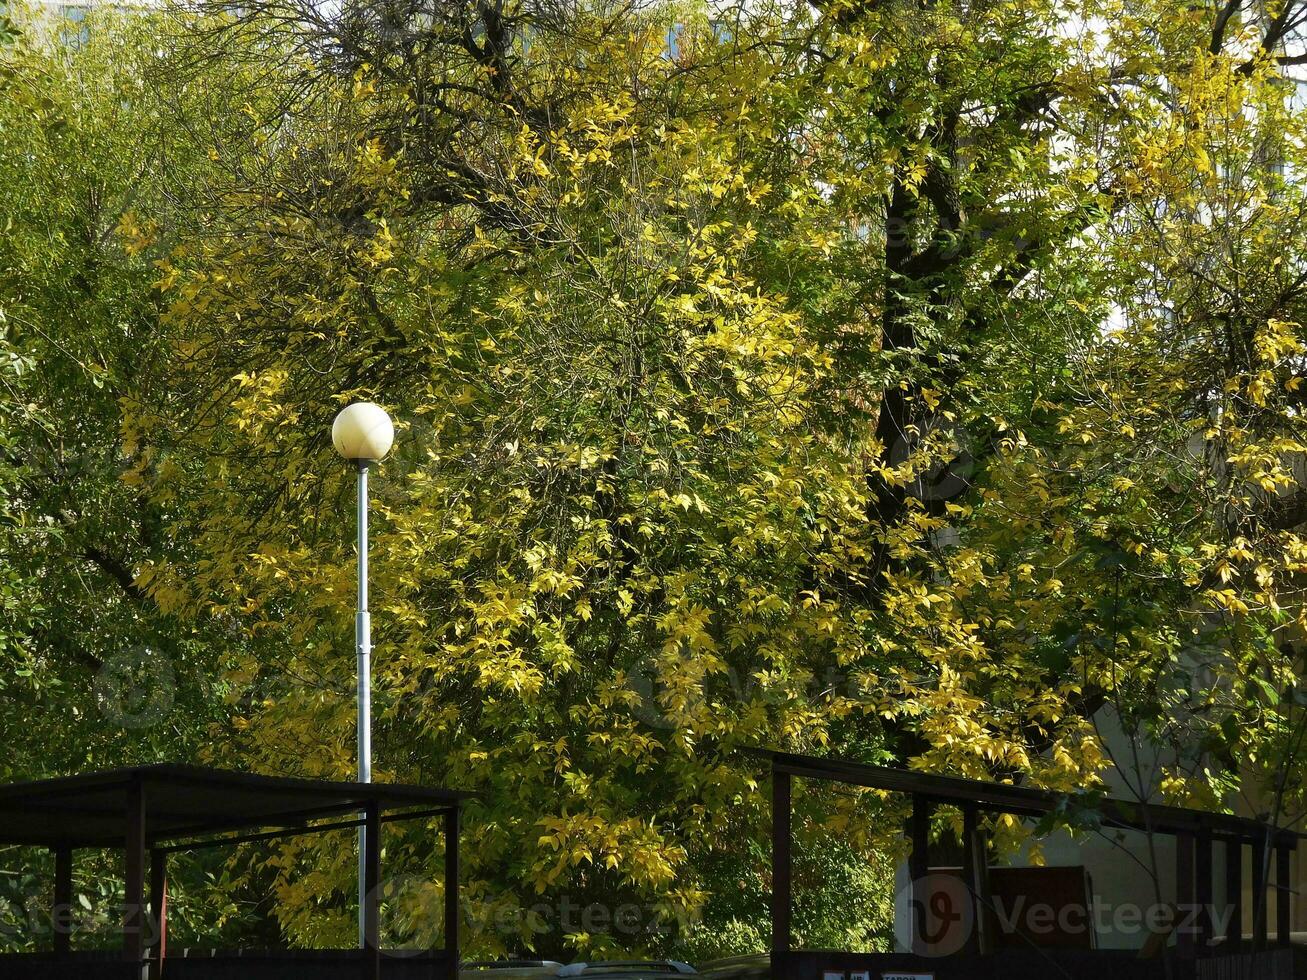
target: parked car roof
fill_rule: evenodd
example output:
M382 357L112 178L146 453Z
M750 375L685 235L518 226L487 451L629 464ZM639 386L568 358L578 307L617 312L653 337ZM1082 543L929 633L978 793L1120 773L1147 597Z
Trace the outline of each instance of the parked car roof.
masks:
M521 959L465 963L460 966L460 977L465 980L533 980L557 976L562 964L556 961Z
M586 980L606 980L610 978L625 980L661 980L670 976L689 975L697 975L697 971L688 964L670 960L662 961L622 961L578 962L565 967L556 975L560 977L580 977Z
M700 972L707 978L714 980L772 980L770 956L765 954L730 957L716 960L700 965Z

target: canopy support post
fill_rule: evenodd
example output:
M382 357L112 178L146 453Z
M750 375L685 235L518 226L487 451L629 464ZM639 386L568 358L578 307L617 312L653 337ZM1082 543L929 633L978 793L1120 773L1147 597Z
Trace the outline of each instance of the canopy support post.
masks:
M60 957L66 957L71 950L72 910L73 897L72 892L72 848L65 845L54 848L55 868L54 893L52 910L53 952Z
M125 817L125 851L126 857L124 931L124 958L139 968L145 965L145 924L144 907L146 848L146 797L142 779L133 777L127 791L127 803Z
M161 980L166 952L167 928L167 874L168 852L161 848L153 848L150 853L151 860L150 883L150 921L153 927L151 947L151 980Z
M1206 831L1200 831L1197 838L1196 863L1196 911L1197 943L1200 956L1211 952L1213 936L1213 894L1214 890L1213 853L1213 842L1211 834Z
M1287 843L1280 843L1276 849L1276 902L1277 940L1280 945L1287 946L1291 944L1292 904L1294 893L1293 882L1291 874L1293 849Z
M773 882L771 911L773 968L781 975L785 958L791 947L792 882L791 851L791 774L772 770L772 872Z
M457 980L460 970L460 956L459 935L460 913L459 890L460 880L459 853L460 813L458 807L452 807L444 815L445 859L444 934L447 959L446 974L448 980Z
M1253 932L1252 939L1253 949L1257 951L1264 950L1268 944L1268 894L1269 842L1267 833L1263 833L1255 840L1252 850L1252 889L1253 911Z

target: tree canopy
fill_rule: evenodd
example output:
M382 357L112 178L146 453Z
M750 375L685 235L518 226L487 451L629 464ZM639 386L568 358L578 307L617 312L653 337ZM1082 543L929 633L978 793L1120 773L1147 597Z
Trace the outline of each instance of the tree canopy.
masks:
M282 772L346 777L353 771L352 484L328 437L332 415L352 398L378 400L399 422L396 450L374 475L375 763L379 778L446 783L485 794L470 814L468 944L482 951L744 951L759 942L765 802L744 746L769 745L1060 788L1093 785L1113 767L1143 795L1227 808L1240 793L1271 820L1295 820L1301 805L1304 465L1304 117L1293 76L1307 5L840 0L806 5L578 4L509 0L321 4L259 0L93 20L77 38L8 30L0 62L0 172L14 192L0 249L0 514L3 725L50 752L9 759L13 774L176 752ZM893 804L867 796L821 801L833 816L803 820L813 877L838 876L876 911L857 924L816 899L798 920L805 934L874 944L889 885L883 854L897 830ZM352 855L336 845L243 857L237 876L277 883L284 936L309 945L349 936ZM538 903L637 909L635 924L540 921ZM1158 771L1113 755L1105 724L1148 746ZM439 843L418 827L387 845L418 867Z

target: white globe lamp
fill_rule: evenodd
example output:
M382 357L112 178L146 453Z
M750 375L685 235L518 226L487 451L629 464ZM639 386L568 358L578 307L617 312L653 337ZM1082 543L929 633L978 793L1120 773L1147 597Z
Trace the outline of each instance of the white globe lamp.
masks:
M332 437L335 448L347 460L372 462L382 460L389 452L394 442L394 427L390 417L381 407L371 402L361 402L348 405L337 414L332 427Z

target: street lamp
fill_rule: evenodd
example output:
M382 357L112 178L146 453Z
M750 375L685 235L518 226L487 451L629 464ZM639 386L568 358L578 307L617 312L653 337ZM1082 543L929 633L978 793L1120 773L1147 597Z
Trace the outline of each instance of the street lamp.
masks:
M337 414L332 427L333 443L338 452L357 466L357 563L358 591L356 623L357 681L358 716L357 721L358 777L361 783L371 783L370 655L371 650L370 619L368 608L368 469L371 464L385 458L395 440L392 420L382 408L371 402L349 404ZM361 824L359 830L359 947L366 947L364 913L366 902L365 888L366 830Z

